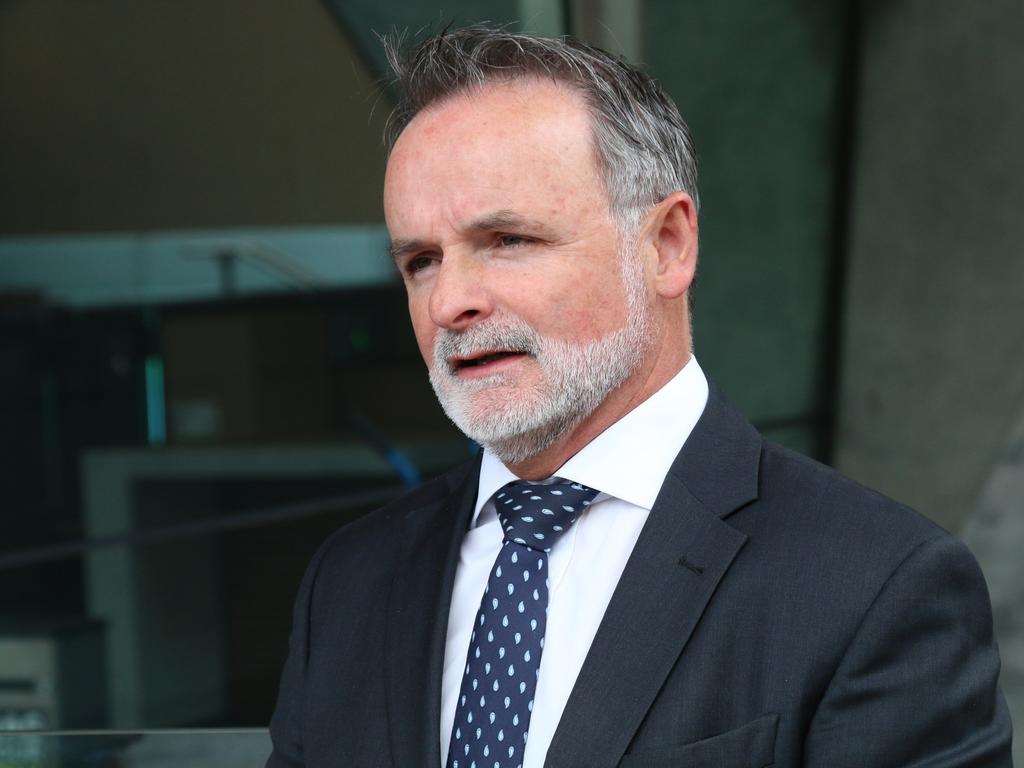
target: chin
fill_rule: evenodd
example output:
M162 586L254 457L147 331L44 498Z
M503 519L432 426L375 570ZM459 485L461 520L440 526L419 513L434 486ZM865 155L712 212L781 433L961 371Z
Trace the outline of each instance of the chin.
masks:
M477 434L473 439L489 450L506 465L515 465L533 458L552 446L571 429L571 424L552 423L538 426L536 428L511 434L498 434L492 429Z
M472 393L458 393L463 396L447 397L440 399L447 415L463 433L492 452L506 465L517 464L534 457L550 447L582 421L586 414L573 409L549 394L520 388L496 387L484 391Z

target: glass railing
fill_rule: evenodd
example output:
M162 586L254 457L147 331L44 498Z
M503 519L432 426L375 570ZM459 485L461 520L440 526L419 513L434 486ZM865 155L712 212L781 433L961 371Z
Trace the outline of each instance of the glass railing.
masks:
M270 751L270 739L266 729L204 729L199 730L81 731L42 731L0 732L0 768L263 768Z

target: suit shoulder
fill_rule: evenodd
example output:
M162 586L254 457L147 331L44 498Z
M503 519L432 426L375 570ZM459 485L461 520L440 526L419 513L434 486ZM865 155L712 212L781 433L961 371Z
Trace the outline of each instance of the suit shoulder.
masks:
M749 577L773 590L773 594L788 594L787 604L800 615L791 625L834 628L836 648L844 648L881 595L896 595L913 602L931 594L937 581L928 586L927 574L944 573L970 588L964 591L965 610L989 611L981 569L966 545L918 512L817 462L768 441L762 449L758 500L728 519L748 536L748 548ZM891 616L896 617L902 604L896 600Z
M815 538L823 545L834 544L849 551L874 552L879 556L900 559L921 544L932 539L950 538L948 532L915 510L859 483L826 465L766 440L763 445L760 472L759 502L773 512L773 521Z

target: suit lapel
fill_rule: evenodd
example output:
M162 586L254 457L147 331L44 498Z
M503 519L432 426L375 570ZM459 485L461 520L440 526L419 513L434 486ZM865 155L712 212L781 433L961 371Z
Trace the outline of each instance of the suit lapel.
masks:
M756 498L761 436L724 401L712 385L706 410L670 470L603 618L548 751L547 765L610 768L617 765L703 614L718 585L747 538L722 519Z
M436 766L440 764L439 732L441 684L450 603L461 544L471 516L477 490L479 464L477 460L463 476L452 481L450 492L444 499L406 511L398 562L388 605L387 655L388 714L393 766Z

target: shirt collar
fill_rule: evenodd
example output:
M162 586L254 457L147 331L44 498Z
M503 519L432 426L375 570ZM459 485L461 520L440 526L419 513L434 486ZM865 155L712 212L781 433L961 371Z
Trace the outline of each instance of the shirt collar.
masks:
M702 414L708 398L708 380L692 355L686 365L664 386L608 428L567 461L555 474L560 477L592 487L606 494L647 510L651 509L671 465ZM489 451L485 450L482 458L477 498L472 527L478 526L480 511L493 494L504 485L519 479Z

